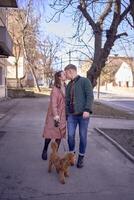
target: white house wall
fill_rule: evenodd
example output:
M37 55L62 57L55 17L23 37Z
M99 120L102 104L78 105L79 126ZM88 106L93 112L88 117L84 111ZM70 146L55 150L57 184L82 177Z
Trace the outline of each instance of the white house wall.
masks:
M122 86L126 86L126 82L128 82L128 86L131 87L133 86L133 76L131 68L127 63L123 62L120 67L116 74L115 75L115 81L118 85L120 81L121 85Z
M7 71L7 78L16 78L16 70L15 61L15 57L10 57L6 60L8 60ZM20 57L18 63L18 78L22 78L24 75L24 61L23 57Z

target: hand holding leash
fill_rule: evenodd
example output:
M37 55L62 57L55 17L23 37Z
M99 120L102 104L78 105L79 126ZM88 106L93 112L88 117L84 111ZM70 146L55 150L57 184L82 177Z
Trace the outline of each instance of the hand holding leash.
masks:
M54 126L57 127L59 126L60 122L60 118L57 114L54 118Z

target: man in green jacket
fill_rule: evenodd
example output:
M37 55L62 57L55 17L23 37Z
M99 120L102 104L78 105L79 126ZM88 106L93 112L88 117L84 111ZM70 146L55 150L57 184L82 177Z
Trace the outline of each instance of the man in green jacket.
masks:
M93 95L93 91L91 83L89 79L87 78L82 77L77 74L77 69L75 65L71 64L70 64L66 66L64 70L65 70L66 78L71 81L67 84L66 93L66 106L67 120L68 136L68 140L69 150L73 152L75 152L75 138L76 128L78 124L79 126L79 135L80 139L79 150L79 154L78 158L77 165L78 168L82 168L84 164L83 165L83 161L86 149L87 141L87 135L89 120L91 112L92 114Z

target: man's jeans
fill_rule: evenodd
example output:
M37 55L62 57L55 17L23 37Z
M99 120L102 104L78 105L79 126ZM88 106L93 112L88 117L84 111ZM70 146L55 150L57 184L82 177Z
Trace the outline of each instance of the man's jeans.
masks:
M89 118L84 119L82 115L69 115L67 119L68 136L68 139L69 151L75 151L75 138L76 128L78 124L79 126L79 134L80 140L79 149L79 153L80 155L84 155L85 153L87 142L87 132L88 128Z

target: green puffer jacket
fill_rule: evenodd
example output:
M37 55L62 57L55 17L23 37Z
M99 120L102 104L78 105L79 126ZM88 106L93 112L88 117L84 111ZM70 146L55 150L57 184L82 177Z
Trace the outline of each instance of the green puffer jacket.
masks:
M93 91L91 83L89 79L83 77L77 76L74 80L74 113L72 114L81 114L85 111L92 113L93 96ZM67 116L70 112L70 95L71 85L71 81L70 81L67 86L66 89L66 108Z

